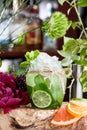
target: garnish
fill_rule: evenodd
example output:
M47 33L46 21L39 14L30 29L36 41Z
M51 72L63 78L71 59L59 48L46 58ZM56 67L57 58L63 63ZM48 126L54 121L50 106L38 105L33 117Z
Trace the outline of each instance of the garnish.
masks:
M32 100L34 105L39 108L46 108L50 106L52 101L51 95L47 92L42 90L38 90L34 92L32 96Z
M55 114L51 122L53 124L57 126L64 126L72 124L80 119L80 118L85 116L86 114L87 116L87 99L81 98L83 99L79 98L74 98L76 99L73 99L68 103L64 105L61 106Z
M22 62L20 65L20 67L25 68L26 68L30 65L31 61L35 59L39 54L40 52L37 50L29 52L28 51L25 55L26 61Z
M60 107L54 116L51 122L53 125L58 126L66 126L74 123L80 119L80 117L76 117L72 115L67 111L66 106L61 106L63 107Z
M87 99L83 99L85 98L80 99L76 98L75 100L71 100L68 104L67 107L67 111L73 115L77 117L79 116L83 116L87 114Z
M41 107L43 108L47 107L46 108L50 107L48 108L56 108L60 106L61 106L64 96L65 92L64 94L66 87L66 77L63 77L61 81L59 77L57 76L59 75L53 74L51 75L53 76L47 77L46 77L40 74L36 73L28 73L26 76L27 89L29 93L31 100L35 99L33 98L35 93L42 91L45 91L43 92L45 96L45 94L49 95L47 96L48 98L47 100L49 99L50 100L48 104L50 105L47 105L44 107L44 105ZM39 101L42 97L42 96L40 93L37 98L38 98L38 103ZM38 108L41 106L37 105L35 105L37 104L33 101L34 105L38 107ZM62 82L65 82L64 87L65 88L62 88L63 86ZM51 101L52 98L52 103ZM45 102L47 102L46 100Z

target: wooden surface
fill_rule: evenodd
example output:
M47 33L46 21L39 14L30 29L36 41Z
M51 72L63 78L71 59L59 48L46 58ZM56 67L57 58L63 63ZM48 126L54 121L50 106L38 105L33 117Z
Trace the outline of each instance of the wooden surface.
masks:
M76 122L70 125L66 126L55 126L51 124L52 117L53 117L56 111L52 110L37 110L31 109L31 110L28 108L20 108L18 109L12 110L10 113L6 114L0 114L0 130L87 130L87 116L85 116L80 119Z

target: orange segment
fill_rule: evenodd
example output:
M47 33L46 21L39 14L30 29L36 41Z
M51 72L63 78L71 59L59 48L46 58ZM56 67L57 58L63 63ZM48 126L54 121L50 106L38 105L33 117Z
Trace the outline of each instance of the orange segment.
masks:
M66 108L68 112L74 116L79 117L77 116L82 116L87 114L87 106L84 106L80 104L80 105L72 103L71 101L70 103L68 103Z
M80 117L76 117L72 115L67 111L66 106L64 106L60 108L56 113L51 122L53 124L59 126L63 126L71 124L75 122L80 119Z

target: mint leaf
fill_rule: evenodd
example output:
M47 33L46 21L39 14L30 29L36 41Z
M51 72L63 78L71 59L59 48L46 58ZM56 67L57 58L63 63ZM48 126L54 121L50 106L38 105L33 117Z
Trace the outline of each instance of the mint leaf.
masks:
M59 76L53 75L51 79L51 86L50 90L52 95L55 102L59 102L58 103L60 106L63 100L64 96L64 95L61 82L59 78L57 77Z
M78 6L85 7L87 6L87 0L79 0L77 4Z
M35 82L36 87L35 85L34 89L35 91L38 90L43 90L51 94L50 91L49 87L50 85L50 81L47 77L47 79L43 78L45 77L40 74L38 74L35 78L34 80Z
M36 73L27 73L26 78L26 82L27 86L35 87L33 86L35 86L35 82L34 78L39 74Z
M26 52L25 56L26 60L30 62L36 58L38 57L36 56L38 56L40 52L38 50L34 50L36 51Z
M43 90L49 93L52 99L52 104L48 107L51 108L56 108L61 105L62 102L64 97L64 93L63 88L65 86L66 88L66 78L64 77L60 77L62 78L60 81L60 79L57 75L53 75L50 79L43 76L43 75L36 73L28 73L26 76L26 80L28 92L30 96L31 100L32 98L32 96L35 91L39 90ZM63 84L64 86L62 86Z
M28 61L23 61L25 62L21 62L20 65L21 68L27 68L30 64L30 62Z
M26 60L26 61L21 62L20 67L22 68L26 68L30 65L31 61L35 59L35 57L36 59L40 52L38 51L40 50L34 50L36 51L26 52L25 56Z

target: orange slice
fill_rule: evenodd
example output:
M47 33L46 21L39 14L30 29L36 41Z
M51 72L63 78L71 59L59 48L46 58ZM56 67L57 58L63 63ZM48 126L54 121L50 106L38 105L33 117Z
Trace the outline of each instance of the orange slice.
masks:
M68 108L66 106L62 106L56 113L53 118L51 122L53 124L59 126L64 126L69 125L79 120L80 118L81 117L76 117L69 113L66 108Z
M74 102L71 102L67 104L67 108L66 106L68 112L72 115L78 117L79 116L83 116L87 114L87 106L79 104L76 104L76 101L74 105Z

